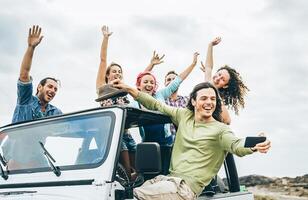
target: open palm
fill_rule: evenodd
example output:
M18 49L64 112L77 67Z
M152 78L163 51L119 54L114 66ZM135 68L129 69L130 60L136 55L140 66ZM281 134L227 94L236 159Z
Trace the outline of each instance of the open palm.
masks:
M41 41L43 37L42 35L41 37L41 28L38 26L33 26L32 29L30 27L29 32L28 41L28 45L32 47L36 47Z
M211 42L213 46L218 45L221 41L221 37L217 37Z
M108 37L112 35L113 32L109 32L109 27L104 25L102 28L102 32L104 37Z
M159 56L156 52L155 50L153 53L153 57L151 59L151 64L154 65L158 65L164 62L163 59L165 55L162 55L160 58Z

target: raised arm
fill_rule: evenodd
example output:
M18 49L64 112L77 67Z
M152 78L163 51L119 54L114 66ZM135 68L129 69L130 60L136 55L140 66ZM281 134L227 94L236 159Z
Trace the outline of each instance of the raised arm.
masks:
M158 65L164 62L163 59L165 55L162 55L160 58L159 56L156 52L155 50L153 53L153 55L151 59L150 63L146 68L144 71L152 71L153 67L156 65Z
M41 28L38 26L34 26L34 24L31 30L31 28L29 29L28 42L28 46L23 58L20 70L20 74L19 77L20 81L25 82L29 82L30 80L30 73L34 51L36 47L41 41L43 37L42 35L41 37Z
M103 39L101 47L100 58L100 63L98 72L96 82L96 89L97 89L106 84L105 77L106 77L107 59L107 52L109 36L113 35L112 34L112 32L109 32L109 28L105 25L102 27Z
M204 73L204 77L205 77L204 81L207 82L212 82L212 78L213 60L213 46L218 45L221 41L221 37L216 37L214 40L209 43L208 48L205 65L202 61L201 63L201 69ZM224 123L229 125L231 122L231 118L227 109L226 107L222 102L222 111L221 115L223 123Z
M185 80L187 77L191 72L195 66L196 66L199 54L198 52L195 52L193 56L193 60L192 64L187 67L184 71L179 74L179 77L183 80Z
M198 56L199 54L200 53L196 52L195 51L192 64L190 65L178 76L166 87L160 90L156 93L156 96L161 96L161 98L166 99L170 97L174 92L178 90L179 87L182 82L191 72L196 65Z
M206 59L206 61L204 65L201 61L201 69L204 73L205 77L205 82L212 82L212 78L213 60L213 46L214 46L220 43L221 39L221 37L216 37L214 40L209 43L208 48Z

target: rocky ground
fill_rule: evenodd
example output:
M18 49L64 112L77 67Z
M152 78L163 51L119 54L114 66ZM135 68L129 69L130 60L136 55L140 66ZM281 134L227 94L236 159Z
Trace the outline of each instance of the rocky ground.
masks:
M255 196L255 200L308 200L308 174L304 175L293 178L286 177L280 178L271 178L262 176L254 175L246 176L240 178L240 184L245 185L247 190L252 192Z

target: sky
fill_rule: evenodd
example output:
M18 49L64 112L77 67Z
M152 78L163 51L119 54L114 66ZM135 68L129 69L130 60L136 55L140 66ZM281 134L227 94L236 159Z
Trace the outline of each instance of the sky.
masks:
M304 175L308 173L308 129L305 124L308 117L308 78L308 60L305 56L308 51L308 26L304 19L308 19L308 2L304 0L291 1L285 0L242 0L226 1L195 0L187 1L171 0L115 1L95 0L87 1L59 0L1 0L0 19L0 107L0 127L10 123L16 102L16 87L21 61L27 46L28 29L34 24L41 25L44 38L35 51L31 72L35 86L44 77L53 76L61 80L61 88L52 103L66 113L90 108L97 107L95 86L96 76L100 59L99 55L102 38L101 27L107 24L113 33L109 40L108 55L108 63L115 62L122 64L125 82L132 86L138 73L148 65L154 50L160 54L165 54L164 63L153 68L162 89L164 74L170 70L181 71L191 64L195 50L200 53L199 60L204 62L208 43L217 36L222 36L222 42L214 48L214 70L226 64L238 70L250 90L246 99L246 105L238 116L231 114L232 119L231 127L239 137L254 136L263 130L272 142L272 148L268 154L256 154L236 159L239 176L254 174L276 177ZM188 95L192 87L203 80L199 61L192 73L180 86L179 94Z

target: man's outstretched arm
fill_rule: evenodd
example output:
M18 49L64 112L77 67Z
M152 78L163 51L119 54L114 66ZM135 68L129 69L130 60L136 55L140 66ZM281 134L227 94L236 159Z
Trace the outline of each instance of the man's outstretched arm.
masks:
M245 139L239 138L234 135L230 130L227 130L222 132L220 137L219 138L220 145L221 145L223 149L233 154L235 154L238 156L245 156L245 155L253 153L255 151L257 151L261 153L267 153L269 150L271 146L271 142L267 139L263 142L261 142L257 144L252 148L248 148L244 147L245 141ZM264 133L259 133L259 136L264 136Z
M113 86L119 89L123 89L127 91L134 99L150 110L159 111L171 117L174 123L175 122L177 125L176 120L177 122L176 118L177 112L179 108L169 106L157 100L150 95L149 95L127 85L120 80L115 80L113 84Z
M34 26L33 24L33 27L29 29L28 42L28 46L24 56L22 62L20 70L20 75L19 77L20 81L25 82L29 82L30 80L30 73L34 51L36 47L41 41L43 37L42 35L41 37L41 29L38 25Z

